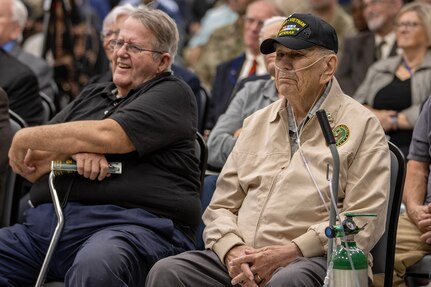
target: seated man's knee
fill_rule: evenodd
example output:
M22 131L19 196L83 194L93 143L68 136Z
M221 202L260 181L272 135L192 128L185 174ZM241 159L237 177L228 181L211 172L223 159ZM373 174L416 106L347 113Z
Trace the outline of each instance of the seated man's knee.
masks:
M154 264L149 273L146 282L146 286L150 286L154 287L158 286L162 287L163 286L167 286L167 282L180 282L179 277L181 265L174 255L160 260Z
M269 287L280 287L284 286L289 287L306 287L321 286L323 285L323 281L326 275L326 261L323 257L321 261L320 259L316 262L310 262L310 260L305 258L301 258L301 259L293 262L286 267L282 267L275 271L272 277L266 286Z
M75 277L76 282L83 282L80 280L87 280L84 278L91 278L95 274L99 274L99 277L109 281L116 277L124 277L123 279L127 281L128 279L126 275L131 273L134 282L136 278L139 282L139 274L146 273L142 268L142 263L138 254L135 253L133 248L128 246L128 244L125 240L112 238L101 239L100 237L96 240L91 240L82 246L81 250L77 253L74 261L66 276L71 279Z

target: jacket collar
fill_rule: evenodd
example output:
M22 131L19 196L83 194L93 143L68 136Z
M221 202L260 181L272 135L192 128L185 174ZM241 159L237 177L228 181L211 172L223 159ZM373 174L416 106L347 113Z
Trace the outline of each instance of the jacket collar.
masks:
M337 113L341 106L341 98L344 94L341 89L335 77L333 77L331 87L328 94L326 98L323 102L320 108L325 110L328 115L328 119L330 124L336 120ZM287 101L284 97L283 99L277 102L271 112L270 118L270 123L274 122L280 118L280 114L285 112L287 108Z

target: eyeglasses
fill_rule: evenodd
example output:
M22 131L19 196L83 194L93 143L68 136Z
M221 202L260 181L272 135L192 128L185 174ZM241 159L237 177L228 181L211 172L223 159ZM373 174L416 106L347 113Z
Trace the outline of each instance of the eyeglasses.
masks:
M149 49L147 49L140 47L137 45L132 43L128 43L122 40L110 40L109 44L111 48L115 51L120 49L125 45L127 51L131 53L136 54L144 52L149 52L163 54L163 52Z
M116 30L108 30L102 31L101 35L101 39L104 40L106 38L108 38L112 36L117 36L119 34L120 30L118 29Z
M406 28L407 30L411 30L417 27L418 26L422 25L421 23L417 22L410 22L409 21L405 22L395 23L395 27L398 29L402 28Z

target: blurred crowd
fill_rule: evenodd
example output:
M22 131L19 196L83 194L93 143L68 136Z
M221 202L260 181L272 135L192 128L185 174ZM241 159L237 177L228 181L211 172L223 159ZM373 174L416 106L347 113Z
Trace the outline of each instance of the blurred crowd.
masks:
M144 6L164 11L176 22L179 33L178 52L171 68L173 73L189 85L196 97L199 132L204 135L209 147L208 172L214 174L205 178L205 194L211 198L217 177L241 132L243 120L254 112L278 100L279 96L274 81L274 55L262 55L260 48L264 38L275 37L285 18L295 12L312 14L326 21L335 29L338 39L338 63L335 76L342 90L374 113L378 119L388 139L401 149L407 158L416 123L427 99L431 94L431 4L423 0L175 0L0 0L0 107L4 108L0 113L16 113L27 126L43 125L77 97L85 87L92 83L112 82L111 62L113 49L127 44L128 51L139 53L146 49L117 40L122 23L137 7ZM0 178L4 178L7 162L7 150L12 136L8 127L0 125L0 135L4 135L0 151ZM278 24L265 32L264 24L269 25ZM0 203L2 200L2 184L0 180Z

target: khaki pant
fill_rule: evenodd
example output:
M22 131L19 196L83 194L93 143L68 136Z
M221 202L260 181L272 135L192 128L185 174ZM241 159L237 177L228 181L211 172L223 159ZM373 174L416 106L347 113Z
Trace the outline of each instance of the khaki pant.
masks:
M406 213L400 214L398 225L396 245L396 250L394 266L394 273L393 286L406 286L403 279L406 269L422 259L426 254L431 253L431 245L420 240L421 233L415 224L410 219Z

